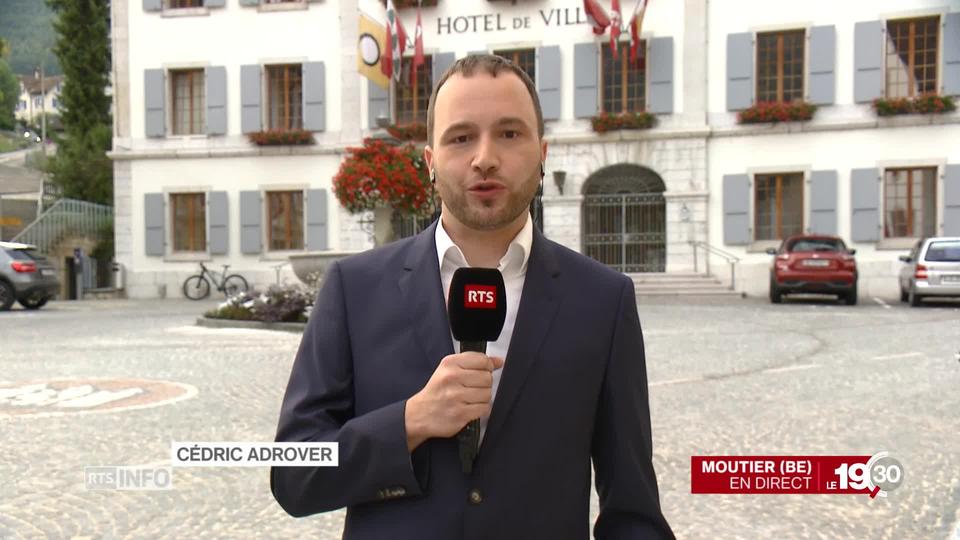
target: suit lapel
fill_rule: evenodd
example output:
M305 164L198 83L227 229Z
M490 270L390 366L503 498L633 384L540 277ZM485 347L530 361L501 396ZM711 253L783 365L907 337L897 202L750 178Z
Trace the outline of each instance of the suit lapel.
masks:
M560 272L546 239L535 227L534 236L520 303L500 382L481 447L481 453L495 443L526 379L538 358L538 354L559 306L560 300L557 278Z
M398 283L403 301L401 305L408 309L408 315L418 342L422 346L424 354L424 364L433 374L443 357L454 353L453 346L449 331L449 322L442 291L435 240L435 231L438 221L434 221L432 225L417 235L408 251L404 266L404 272Z

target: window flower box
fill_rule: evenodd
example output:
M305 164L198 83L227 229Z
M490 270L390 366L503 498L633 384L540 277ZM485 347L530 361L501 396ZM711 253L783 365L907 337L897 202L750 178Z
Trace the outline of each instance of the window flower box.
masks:
M593 131L597 133L603 133L614 130L638 130L651 128L655 123L655 118L651 113L645 112L629 112L616 114L610 113L602 113L591 118L591 123Z
M411 8L415 8L418 4L418 0L394 0L394 6L398 9ZM434 7L438 5L438 0L422 0L421 7ZM386 7L386 0L381 0L381 3Z
M761 102L738 113L737 120L739 124L772 123L795 121L807 121L812 118L817 108L815 105L800 101L791 103L773 102Z
M928 95L912 98L894 98L890 99L878 98L873 101L872 105L878 116L890 116L906 114L935 114L956 111L956 105L954 99L949 96Z
M412 124L387 126L386 129L390 135L402 141L414 141L421 142L427 140L427 129L425 124L419 123L414 123Z
M276 130L268 130L249 134L248 137L251 142L259 146L307 145L312 145L316 143L312 132L304 130L288 130L284 131Z

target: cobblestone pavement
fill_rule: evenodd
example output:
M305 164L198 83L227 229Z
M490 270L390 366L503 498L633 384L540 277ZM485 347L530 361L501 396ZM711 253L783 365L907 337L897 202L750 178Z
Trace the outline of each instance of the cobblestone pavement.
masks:
M682 300L642 299L639 307L646 338L656 465L664 511L679 538L960 538L956 523L960 520L960 364L954 356L960 348L960 303L913 309L864 299L858 307L800 300L775 307L758 299ZM181 301L98 301L80 303L54 302L40 311L0 313L0 382L15 383L41 379L106 377L170 381L197 388L195 397L152 408L83 415L0 418L0 538L250 538L339 538L343 511L299 519L288 518L269 494L267 468L177 468L172 491L89 491L84 488L83 466L167 464L170 441L272 441L280 403L300 335L280 332L195 327L195 317L213 304ZM885 449L904 463L906 483L886 499L835 495L690 495L690 455L868 455Z

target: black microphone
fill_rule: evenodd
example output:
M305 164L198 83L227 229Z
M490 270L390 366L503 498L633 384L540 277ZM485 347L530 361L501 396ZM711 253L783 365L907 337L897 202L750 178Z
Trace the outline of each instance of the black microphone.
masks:
M455 271L449 290L448 311L453 337L461 343L460 352L474 351L486 354L487 342L498 340L506 317L506 290L501 272L497 269L464 267ZM468 423L458 435L461 464L465 473L470 473L479 450L480 420L474 419Z

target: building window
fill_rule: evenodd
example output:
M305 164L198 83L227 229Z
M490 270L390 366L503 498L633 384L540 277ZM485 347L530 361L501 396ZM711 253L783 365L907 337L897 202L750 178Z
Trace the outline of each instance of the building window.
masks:
M270 130L286 131L302 129L302 74L301 65L275 65L266 67L267 77L267 125Z
M536 53L535 49L517 49L515 50L508 50L494 51L494 54L509 60L523 70L529 76L532 81L536 81Z
M173 247L173 252L206 252L205 193L183 193L181 194L170 194L170 200L172 213Z
M426 124L429 97L432 91L433 84L432 77L432 56L425 56L423 65L418 67L416 84L411 84L411 74L413 57L403 57L401 64L401 79L394 85L396 108L396 124L401 125L420 123Z
M757 33L757 101L762 102L777 102L786 103L803 99L804 83L804 47L805 35L803 30L796 31Z
M167 0L167 9L193 8L203 7L204 3L203 0Z
M646 87L645 68L638 63L629 61L629 44L623 43L618 48L618 58L614 59L608 43L602 46L602 82L603 86L602 101L602 111L608 113L640 112L645 110L645 94ZM642 40L640 47L642 55L646 47L646 42Z
M888 21L887 26L886 57L886 98L913 97L936 92L939 31L939 17L928 17L916 19Z
M27 110L27 101L23 100L22 99L19 103L20 107L20 110Z
M270 250L298 250L303 249L304 242L303 221L303 191L276 191L267 193L268 209L268 245Z
M34 106L37 107L41 107L42 105L42 97L40 96L35 96L34 99Z
M801 234L803 225L803 173L784 173L782 174L771 174L755 175L755 222L754 227L756 240L782 240L792 235Z
M192 69L190 70L174 70L170 71L172 104L172 130L174 135L203 134L204 116L204 71L200 69Z
M886 169L884 176L884 236L889 238L894 237L924 237L936 235L936 168Z
M59 106L59 102L57 98L53 98L52 101L52 105L54 108L58 108Z

